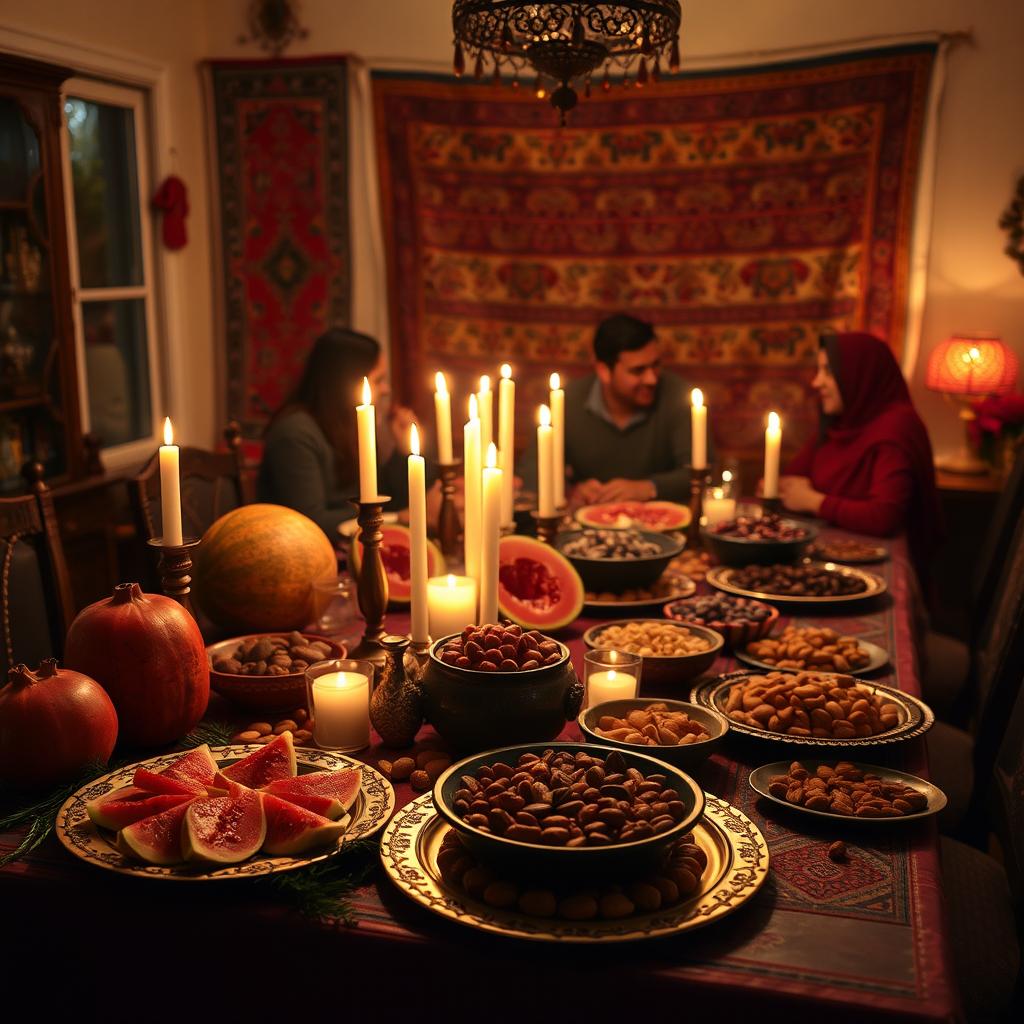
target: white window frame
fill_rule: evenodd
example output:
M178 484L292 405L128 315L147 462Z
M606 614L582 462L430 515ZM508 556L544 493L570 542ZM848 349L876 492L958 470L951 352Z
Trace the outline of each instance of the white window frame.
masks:
M151 418L148 435L127 443L105 447L102 451L105 469L116 470L136 465L150 455L162 439L160 410L163 405L161 366L161 322L156 268L157 258L148 206L153 190L149 155L151 142L148 112L148 91L142 87L122 86L76 76L63 84L61 104L62 116L61 146L73 315L81 424L84 433L91 429L83 320L83 303L90 301L144 299ZM63 108L68 97L129 109L133 112L142 270L142 283L138 285L82 288L77 240L69 135Z

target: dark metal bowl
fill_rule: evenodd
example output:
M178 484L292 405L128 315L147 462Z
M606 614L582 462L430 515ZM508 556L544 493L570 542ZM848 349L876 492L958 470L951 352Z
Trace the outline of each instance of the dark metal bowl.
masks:
M659 579L669 564L683 549L683 543L667 534L640 530L636 531L645 540L657 545L660 549L658 554L637 558L588 558L568 554L563 550L564 545L579 535L583 530L561 531L556 537L555 546L565 556L578 572L587 591L619 593L629 589L648 587Z
M801 557L809 546L817 538L818 530L812 524L800 521L782 520L787 524L805 531L805 537L792 540L766 540L737 537L714 533L705 527L700 528L703 545L721 564L732 567L741 567L753 564L766 565L795 562Z

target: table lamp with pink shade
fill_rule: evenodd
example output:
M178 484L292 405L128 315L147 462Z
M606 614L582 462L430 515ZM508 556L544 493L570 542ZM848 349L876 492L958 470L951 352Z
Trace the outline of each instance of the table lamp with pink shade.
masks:
M970 403L985 397L1007 394L1013 390L1018 372L1018 359L1012 351L995 335L957 333L935 348L929 356L924 383L927 388L944 394L949 401L960 401L959 415L965 430L963 444L956 454L935 459L937 467L953 473L982 474L988 471L987 465L970 448L967 428L975 415Z

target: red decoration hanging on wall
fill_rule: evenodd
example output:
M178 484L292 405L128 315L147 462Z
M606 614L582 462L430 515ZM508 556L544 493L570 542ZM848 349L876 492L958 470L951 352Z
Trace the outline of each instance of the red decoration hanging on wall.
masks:
M168 249L176 250L184 247L187 243L186 220L189 210L186 186L180 178L170 174L158 188L152 199L153 207L163 212L162 235L164 244Z

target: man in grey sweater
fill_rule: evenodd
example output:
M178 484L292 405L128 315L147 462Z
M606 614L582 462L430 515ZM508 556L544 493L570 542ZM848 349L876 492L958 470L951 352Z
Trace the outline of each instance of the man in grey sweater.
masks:
M663 350L650 323L619 313L600 323L594 338L594 373L570 382L566 388L565 413L565 456L570 504L576 505L623 500L663 499L686 502L689 496L690 414L688 389L677 375L662 369ZM535 453L530 452L525 462L535 466Z

